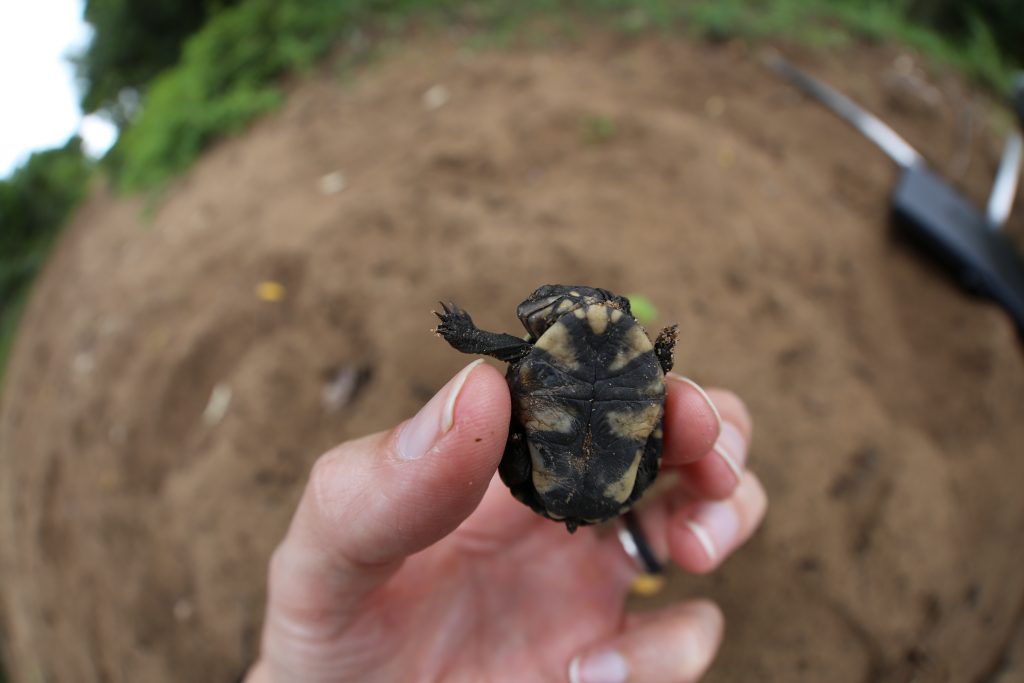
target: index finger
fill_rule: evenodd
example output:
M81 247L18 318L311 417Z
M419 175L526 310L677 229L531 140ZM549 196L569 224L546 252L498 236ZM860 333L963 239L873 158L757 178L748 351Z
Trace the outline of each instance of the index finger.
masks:
M675 373L667 373L666 378L666 393L664 427L663 465L673 467L695 462L711 451L720 434L722 422L718 410L709 395L696 382Z

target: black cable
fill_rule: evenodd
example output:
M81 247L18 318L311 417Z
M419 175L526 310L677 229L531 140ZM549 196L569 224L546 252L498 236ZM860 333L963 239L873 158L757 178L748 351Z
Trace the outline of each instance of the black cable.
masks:
M664 567L658 560L651 548L643 531L638 518L631 509L623 515L623 519L626 529L632 538L643 565L646 573L655 575L664 573Z

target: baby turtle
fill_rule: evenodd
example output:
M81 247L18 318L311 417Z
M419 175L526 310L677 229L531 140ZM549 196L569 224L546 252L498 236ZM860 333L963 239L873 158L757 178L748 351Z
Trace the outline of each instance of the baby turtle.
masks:
M543 285L517 307L517 316L528 332L524 339L477 329L469 315L453 304L443 304L437 333L460 352L489 355L509 364L506 377L512 395L512 420L499 474L515 497L543 516L565 523L571 533L579 526L598 523L628 511L656 477L661 460L665 390L664 376L672 367L677 325L663 329L653 344L632 315L629 300L602 289L580 286Z

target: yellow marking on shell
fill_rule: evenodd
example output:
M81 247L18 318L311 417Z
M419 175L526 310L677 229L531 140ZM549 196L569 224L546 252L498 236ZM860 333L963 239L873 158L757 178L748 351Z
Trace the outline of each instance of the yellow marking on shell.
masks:
M605 496L619 503L624 502L632 492L635 485L635 480L639 464L643 454L643 448L636 450L634 458L629 467L618 480L612 482L605 488L604 493Z
M572 290L568 293L572 296L580 297L580 293L579 292L575 290Z
M649 339L643 330L638 324L630 327L623 341L624 348L620 350L613 361L609 366L609 371L615 371L623 369L630 362L641 355L653 350L653 346Z
M616 308L613 308L610 314L610 318L613 323L617 322L621 319L623 314L622 311Z
M574 347L570 339L568 328L560 322L555 322L540 338L534 346L545 351L559 364L570 370L578 369L578 363Z
M567 434L572 432L574 427L573 414L569 409L541 402L527 400L522 410L521 418L526 429L536 431L552 431Z
M545 467L542 455L531 442L528 447L530 453L532 466L532 481L535 489L542 495L549 492L557 487L558 481L556 474Z
M586 314L589 325L595 335L602 335L605 331L607 327L609 319L608 309L602 305L591 305L586 309Z
M556 308L556 312L560 314L564 314L573 308L576 304L572 300L568 299L563 299Z
M581 320L586 317L586 312L581 308L576 308L573 312L576 318L581 319Z
M665 386L663 378L660 375L642 389L642 393L647 396L656 397L662 397L665 393Z
M658 404L651 404L639 410L626 410L608 411L607 419L610 430L617 437L630 440L646 442L662 414L662 406Z
M553 490L557 487L557 478L549 471L535 469L532 473L533 484L538 493L543 495Z

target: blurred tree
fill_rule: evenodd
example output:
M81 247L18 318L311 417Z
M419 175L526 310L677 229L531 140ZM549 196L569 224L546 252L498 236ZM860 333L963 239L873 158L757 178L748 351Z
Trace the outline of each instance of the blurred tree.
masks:
M1011 61L1024 65L1024 2L1020 0L909 0L908 9L911 16L935 28L943 33L964 39L970 36L971 32L977 30L979 22L985 26L994 39L1000 51Z
M156 75L177 62L185 40L202 26L208 18L220 8L236 4L239 0L150 0L146 2L131 0L86 0L85 18L94 28L94 39L83 52L73 57L82 86L81 106L87 112L104 111L120 128L126 121L138 100L138 92Z
M50 244L57 234L65 218L81 199L86 191L92 164L82 153L80 137L72 137L65 146L36 153L10 177L0 181L0 313L42 264Z

